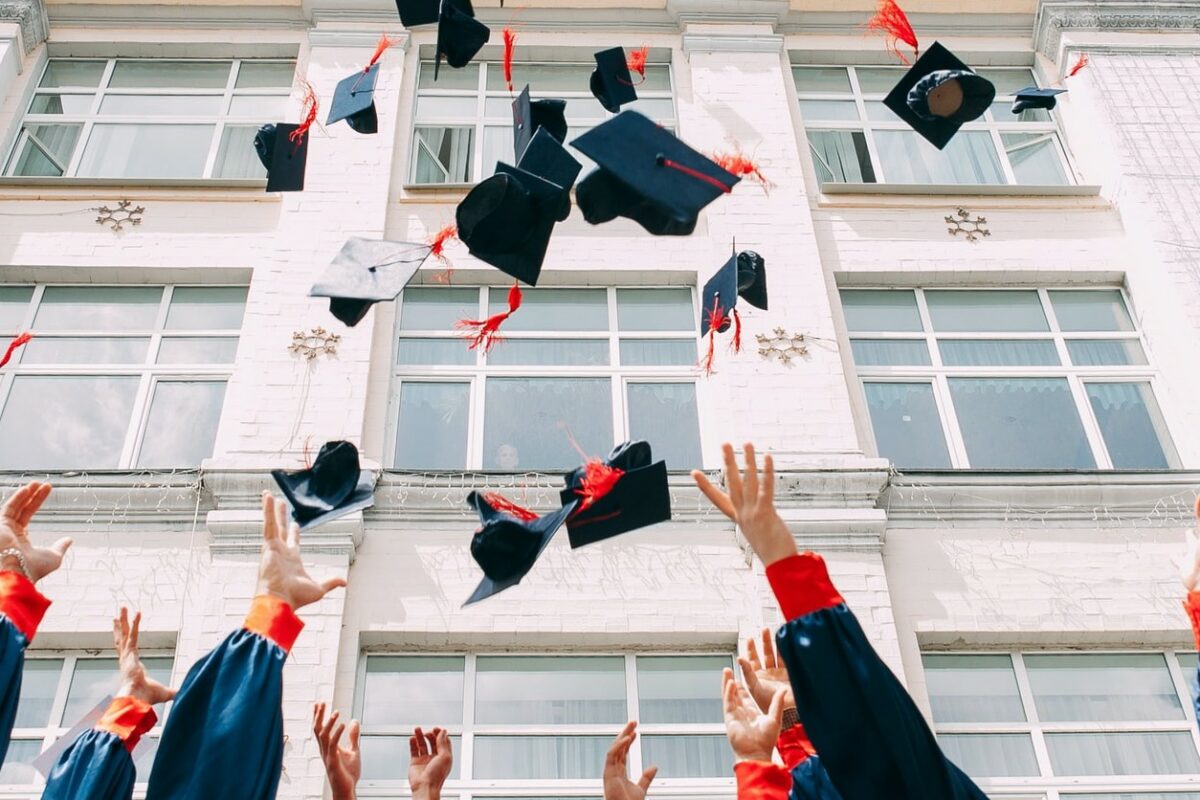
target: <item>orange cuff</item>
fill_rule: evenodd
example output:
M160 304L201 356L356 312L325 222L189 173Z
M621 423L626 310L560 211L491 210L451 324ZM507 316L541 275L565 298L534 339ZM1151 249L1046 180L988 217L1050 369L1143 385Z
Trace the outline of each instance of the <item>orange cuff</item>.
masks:
M792 779L788 771L782 767L771 762L757 761L740 761L734 764L734 770L737 780L737 800L782 800L787 797L792 785Z
M300 619L286 602L272 595L260 595L254 598L244 624L246 630L269 639L286 652L290 652L304 625Z
M782 731L777 740L776 747L784 761L786 767L789 771L797 765L816 753L815 748L807 736L802 724L796 724Z
M52 601L39 593L29 579L19 573L6 570L0 572L0 613L9 619L28 641L32 641L39 625Z
M1184 610L1188 615L1193 631L1194 639L1197 644L1198 649L1200 649L1200 591L1190 591L1186 599L1183 604Z
M766 576L787 620L791 621L816 611L843 604L844 600L832 584L823 557L811 552L805 552L774 562L766 567Z
M112 733L122 740L126 749L132 753L142 735L153 728L157 720L156 715L151 706L145 702L129 696L116 697L95 725L95 729Z

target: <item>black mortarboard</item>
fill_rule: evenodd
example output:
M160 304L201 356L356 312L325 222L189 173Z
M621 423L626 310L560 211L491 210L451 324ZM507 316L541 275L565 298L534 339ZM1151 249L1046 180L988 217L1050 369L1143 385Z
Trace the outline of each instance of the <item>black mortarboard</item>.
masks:
M280 123L263 125L255 135L254 146L260 160L268 172L268 181L266 191L301 191L304 187L308 139L307 131L297 142L292 142L288 136L300 126L295 124Z
M438 22L441 0L396 0L397 8L403 25L407 28Z
M768 308L765 263L765 259L754 251L743 251L732 256L705 285L702 294L701 321L701 336L707 335L715 311L723 320L718 327L718 332L724 332L728 327L739 296L755 307L765 310Z
M517 164L519 168L561 187L561 203L555 216L556 220L561 222L569 216L571 204L570 191L583 167L553 135L544 129L540 129L533 137Z
M544 129L560 143L565 141L568 130L565 114L566 100L552 99L531 100L528 83L513 103L514 150L518 162L538 129Z
M657 235L688 235L693 231L699 211L721 195L729 192L741 180L680 140L668 131L637 112L626 111L579 136L570 144L596 162L600 168L584 178L576 192L576 201L589 224L600 224L621 215L635 220L651 233Z
M475 19L473 10L470 0L442 0L438 21L434 81L438 76L443 56L450 67L457 68L465 67L490 38L490 30L487 26Z
M886 106L939 149L943 149L963 124L982 116L995 98L995 89L992 83L974 72L940 43L935 42L913 65L883 101Z
M304 530L374 505L374 493L375 475L369 470L361 470L357 448L348 441L333 441L323 445L311 467L298 471L272 470L272 476L290 503L294 518Z
M1067 89L1055 88L1040 88L1033 86L1021 89L1015 93L1015 98L1012 108L1012 113L1018 114L1027 109L1045 109L1049 110L1055 108L1057 101L1057 95L1065 93Z
M528 572L566 519L574 510L577 504L572 502L556 511L534 519L525 519L499 509L493 504L497 498L472 491L466 500L479 514L482 526L473 536L470 547L472 555L484 572L484 578L463 606L478 602L519 583Z
M417 272L432 250L427 244L373 240L361 238L351 238L345 242L339 252L310 290L309 296L330 298L330 313L351 328L362 319L374 303L393 300Z
M565 508L579 502L579 509L566 520L571 547L576 548L671 519L671 502L665 461L653 462L649 442L631 441L617 446L603 463L605 467L616 468L623 473L609 490L585 508L589 467L583 466L566 476L566 488L560 494Z
M592 93L605 109L612 113L619 113L621 105L631 103L638 98L627 63L627 58L623 47L614 47L593 54L597 65L590 78L590 88Z
M375 134L378 129L378 120L374 102L374 92L378 78L380 65L376 63L347 77L337 84L330 106L330 110L326 123L328 125L344 119L352 129L361 134Z

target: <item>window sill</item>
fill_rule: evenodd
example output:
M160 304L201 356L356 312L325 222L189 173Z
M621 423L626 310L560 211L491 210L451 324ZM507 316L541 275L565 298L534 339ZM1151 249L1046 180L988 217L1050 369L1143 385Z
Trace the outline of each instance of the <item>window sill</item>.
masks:
M403 184L402 189L405 196L401 198L400 203L459 202L477 183L459 183L457 184Z
M875 203L884 198L905 197L936 198L940 204L947 197L956 202L971 198L1002 198L1025 199L1034 198L1051 202L1064 198L1083 198L1088 205L1109 205L1100 199L1101 187L1097 185L1007 185L955 184L885 184L863 183L821 183L818 206L838 206Z
M96 194L85 190L108 189L120 189L139 194L154 190L185 190L209 200L215 192L224 192L242 199L253 193L261 196L263 200L279 199L280 193L266 194L266 179L190 179L110 178L50 178L28 177L0 177L0 199L30 199L31 193L38 199L53 199L46 190L53 189L63 190L63 198L74 199L81 195Z

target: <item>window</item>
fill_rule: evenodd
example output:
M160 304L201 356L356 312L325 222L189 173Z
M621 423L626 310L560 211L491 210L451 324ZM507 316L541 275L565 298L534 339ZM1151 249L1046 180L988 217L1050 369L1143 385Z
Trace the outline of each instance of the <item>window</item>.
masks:
M923 659L937 737L947 755L992 797L1026 796L1032 789L1047 800L1199 800L1200 756L1189 681L1195 670L1195 654L1167 652L1111 653L1018 653L924 654Z
M197 467L212 451L227 381L235 358L247 291L246 287L210 286L40 286L0 286L0 334L6 342L22 330L34 330L35 338L20 349L0 375L0 437L10 444L0 452L0 469L35 470L155 469Z
M997 99L981 119L966 124L945 149L939 151L887 108L882 102L906 70L902 67L793 66L793 73L813 163L819 183L978 184L1063 185L1073 182L1050 110L1028 109L1015 116L1010 112L1015 91L1037 83L1029 68L990 68L977 71L996 85Z
M879 454L903 469L1166 469L1178 463L1152 388L1156 378L1122 292L1116 289L924 289L848 289L840 291L854 358L866 398Z
M295 66L293 61L96 60L50 59L28 108L4 174L9 176L166 179L170 178L259 179L267 175L253 148L254 135L262 123L286 117Z
M697 795L730 795L733 757L725 738L720 693L721 669L733 666L730 655L367 655L360 668L355 710L363 725L362 743L364 772L360 795L393 797L407 793L408 739L414 726L446 728L451 736L456 763L444 791L463 800L486 798L491 793L548 798L574 797L599 798L604 757L611 741L629 719L639 719L639 736L630 754L630 774L640 775L643 765L660 767L655 787L694 786Z
M436 84L433 79L434 65L422 62L418 82L409 183L423 185L474 183L492 174L497 161L514 163L512 103L516 96L509 94L500 63L473 63L460 70L442 69ZM588 63L516 63L512 72L517 89L530 82L534 99L557 98L567 100L566 117L569 127L568 142L611 116L590 93L589 82L595 64ZM673 131L676 123L668 64L648 64L645 82L637 87L639 100L622 108L636 110ZM585 173L592 163L576 151L572 153L585 167Z
M414 287L403 291L396 354L397 385L393 394L394 468L402 469L527 471L575 468L583 459L573 441L589 456L605 456L616 442L639 438L651 441L655 457L677 470L701 465L695 378L697 353L693 291L689 288L525 288L522 308L502 325L504 339L488 354L470 350L453 325L460 318L480 319L507 309L507 288Z
M12 797L29 798L29 791L44 786L44 779L32 763L38 755L71 729L86 715L118 690L119 678L116 658L79 655L63 655L55 657L41 657L35 652L29 652L24 666L20 698L11 741L4 763L0 768L0 797L9 797L8 792L19 792ZM134 754L139 783L144 784L148 777L166 714L160 709L156 727L145 735ZM169 685L173 660L171 656L144 655L142 660L150 677Z

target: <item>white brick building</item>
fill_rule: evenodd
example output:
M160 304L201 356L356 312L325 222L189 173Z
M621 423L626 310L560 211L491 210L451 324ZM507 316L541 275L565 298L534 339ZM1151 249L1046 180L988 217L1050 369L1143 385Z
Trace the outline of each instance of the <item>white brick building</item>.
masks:
M39 335L0 376L0 480L6 489L47 473L56 486L38 530L77 538L67 566L44 583L54 603L32 651L17 739L0 774L0 799L38 796L30 760L111 688L109 618L122 602L146 612L145 638L174 680L240 621L255 588L257 503L271 468L300 466L305 448L346 437L381 471L375 508L306 535L315 572L347 575L351 586L310 609L286 674L286 798L322 798L324 773L308 728L311 702L325 699L366 719L367 797L405 796L405 729L449 724L459 765L446 794L466 798L598 797L600 753L627 717L644 721L633 764L659 762L656 796L730 797L733 793L714 676L742 638L780 619L761 572L731 525L701 502L684 470L718 468L720 442L752 440L776 453L781 504L800 544L825 553L836 581L882 653L931 716L947 748L993 797L1056 800L1198 800L1200 741L1189 699L1195 660L1174 564L1200 475L1196 364L1200 362L1200 2L1188 0L1012 0L903 2L924 45L939 40L998 84L998 104L941 155L916 141L878 102L901 71L879 37L862 34L874 0L660 0L476 2L494 37L474 66L430 80L433 30L404 31L389 0L146 3L136 0L0 0L0 336L31 328ZM468 185L512 155L499 35L505 23L518 29L515 80L541 96L566 96L573 135L606 117L586 92L592 52L613 45L651 48L640 108L700 150L751 153L774 185L768 194L748 181L708 208L690 238L652 238L627 220L591 228L577 212L556 230L541 280L487 364L468 353L449 323L504 296L506 277L451 245L451 287L431 260L403 298L346 330L306 290L348 236L422 241L450 221ZM522 585L473 608L459 608L481 576L467 549L476 521L462 502L471 487L500 488L520 503L549 509L572 455L568 432L597 455L628 436L648 437L673 470L674 521L578 552L559 537ZM378 135L361 137L342 124L313 128L304 193L268 194L248 140L260 122L297 119L300 76L328 103L335 83L366 63L381 31L398 40L382 61ZM767 258L771 311L743 308L746 346L738 357L721 350L711 379L696 370L697 288L726 260L732 241ZM1010 114L1013 89L1058 83L1083 51L1091 58L1052 113ZM803 334L808 352L788 362L759 356L755 335ZM307 360L289 350L294 334L320 327L340 336L335 353ZM959 208L989 231L976 242L947 231ZM141 209L139 225L96 222L122 199Z

